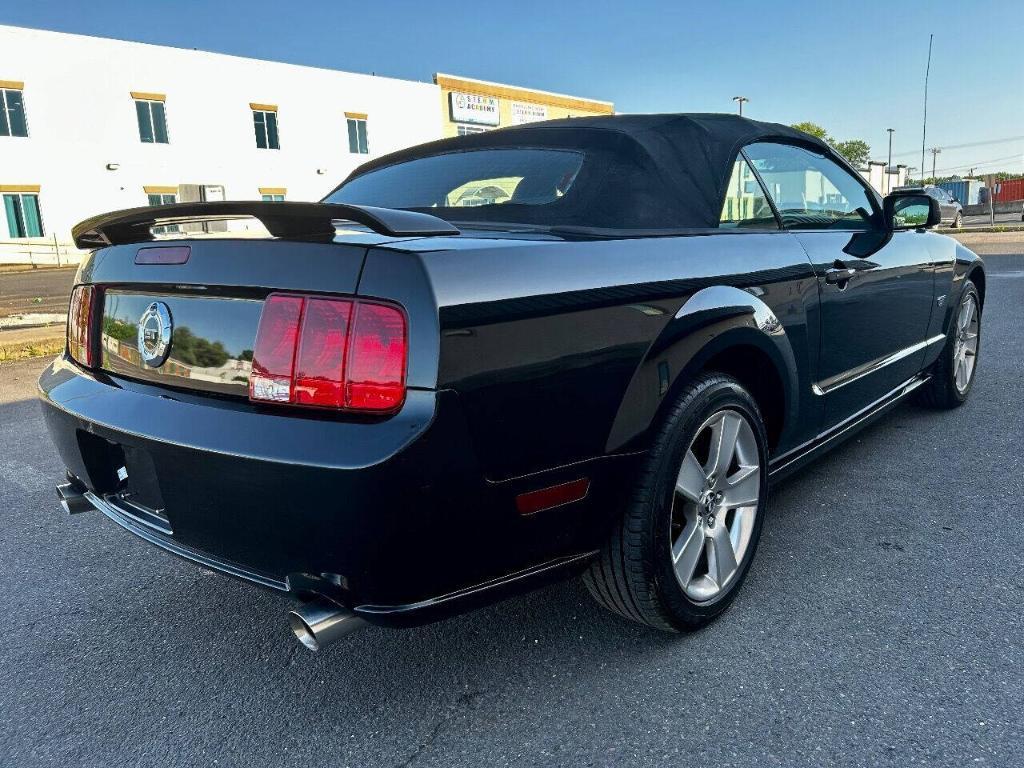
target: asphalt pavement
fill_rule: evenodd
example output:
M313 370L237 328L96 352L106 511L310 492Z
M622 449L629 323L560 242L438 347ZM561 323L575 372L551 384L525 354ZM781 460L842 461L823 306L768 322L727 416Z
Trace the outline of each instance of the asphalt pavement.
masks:
M993 225L993 217L995 226L1015 226L1019 227L1024 225L1024 221L1022 221L1022 210L1018 210L1010 213L998 213L991 217L987 214L980 215L964 216L963 219L964 228L969 229L979 227L988 227Z
M69 298L77 267L69 268L47 268L16 270L8 269L0 270L0 318L17 314L57 313L66 314L69 302Z
M369 628L317 655L300 648L287 629L282 597L183 562L132 538L97 513L63 517L52 490L63 472L32 397L41 360L0 366L0 607L8 629L0 637L0 764L7 766L491 766L604 765L825 766L1019 766L1024 764L1024 440L1024 343L1019 308L1024 302L1024 243L977 246L991 255L977 385L967 406L952 412L932 412L908 403L776 490L751 575L732 608L710 628L684 637L644 629L600 610L574 580L446 622L405 632Z

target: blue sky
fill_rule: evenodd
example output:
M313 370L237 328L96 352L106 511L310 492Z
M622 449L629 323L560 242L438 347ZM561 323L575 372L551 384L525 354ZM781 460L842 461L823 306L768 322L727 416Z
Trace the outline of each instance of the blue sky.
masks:
M895 128L894 161L920 165L923 82L929 32L935 34L929 103L928 146L944 146L936 168L966 173L966 168L1024 171L1024 14L1021 0L976 1L862 0L856 3L746 1L700 2L571 0L459 3L374 0L205 2L152 0L128 3L38 0L0 5L0 23L127 39L426 81L437 71L611 100L620 111L732 111L732 96L742 94L751 99L744 112L752 117L790 123L808 119L822 124L838 139L864 138L876 159L887 159L887 127ZM1018 140L956 149L951 147L1011 137Z

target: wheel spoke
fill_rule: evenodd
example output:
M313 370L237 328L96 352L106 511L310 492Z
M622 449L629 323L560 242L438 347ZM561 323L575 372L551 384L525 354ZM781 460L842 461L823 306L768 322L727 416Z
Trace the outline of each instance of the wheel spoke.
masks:
M709 560L709 571L719 588L722 588L737 569L737 564L731 537L724 518L711 529Z
M760 487L760 470L757 465L741 466L739 471L727 479L727 486L724 492L723 506L729 510L738 507L754 505L758 502Z
M973 313L973 301L969 299L964 302L961 308L961 312L958 324L960 329L966 329L970 323Z
M962 355L957 362L955 376L955 382L958 389L962 392L966 386L966 358Z
M687 585L692 578L694 571L704 547L705 537L703 529L695 524L690 524L677 540L672 551L674 568L679 582L683 585Z
M738 415L726 411L712 427L711 441L708 464L704 467L706 475L721 478L728 470L735 453L737 440L742 422Z
M704 471L692 450L687 450L676 481L676 491L694 502L699 502L706 483L706 477Z

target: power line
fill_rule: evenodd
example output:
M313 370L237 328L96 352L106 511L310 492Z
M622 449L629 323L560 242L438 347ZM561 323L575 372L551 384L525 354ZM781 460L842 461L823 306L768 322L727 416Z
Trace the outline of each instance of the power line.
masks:
M1003 163L1012 160L1017 160L1021 158L1021 154L1016 154L1010 156L979 162L975 162L957 166L952 166L944 168L940 168L935 171L935 174L943 173L951 171L964 170L1000 163Z
M954 145L942 145L937 148L944 150L951 150L991 145L1024 140L1024 135L1019 135L1005 138L966 143ZM893 153L893 157L904 157L912 155L918 155L917 150L913 150L907 152Z

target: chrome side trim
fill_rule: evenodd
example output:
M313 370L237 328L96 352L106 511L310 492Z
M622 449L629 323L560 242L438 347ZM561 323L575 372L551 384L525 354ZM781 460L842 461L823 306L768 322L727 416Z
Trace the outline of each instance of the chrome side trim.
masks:
M184 559L189 560L203 566L262 586L288 592L289 588L287 583L228 562L220 560L184 546L168 539L140 520L125 513L91 491L85 491L84 496L93 506L124 529L142 539Z
M831 447L847 433L882 411L894 405L931 379L930 375L919 374L888 393L868 406L834 427L831 431L825 432L778 457L771 461L769 467L769 479L781 473L794 463L802 461L813 454Z
M876 372L888 366L925 349L935 343L945 340L945 334L939 334L890 355L869 362L816 383L812 384L812 391L817 395L822 396Z

